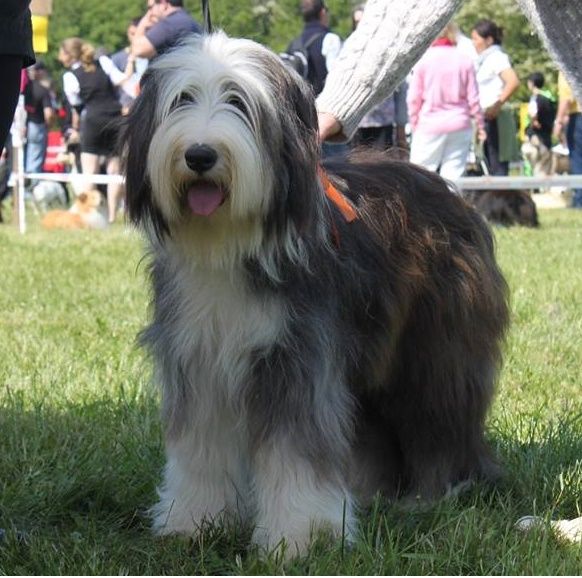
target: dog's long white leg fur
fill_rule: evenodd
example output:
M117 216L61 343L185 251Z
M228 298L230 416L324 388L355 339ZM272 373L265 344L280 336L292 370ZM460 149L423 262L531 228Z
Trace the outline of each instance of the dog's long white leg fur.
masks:
M248 479L240 445L241 435L237 437L231 428L221 427L221 423L214 423L211 428L203 428L195 427L186 431L179 439L166 441L167 462L164 472L164 480L159 492L160 500L152 510L154 530L160 535L175 534L195 534L205 522L219 522L227 518L245 518L248 514L248 506L244 500L248 493Z
M337 539L343 537L348 541L352 541L355 530L355 521L353 501L347 490L341 485L318 475L311 464L302 457L298 456L291 444L274 442L260 449L255 458L254 466L255 482L255 496L257 508L257 517L252 542L267 550L275 548L279 549L285 544L285 556L288 558L306 553L314 533L319 530L331 531Z

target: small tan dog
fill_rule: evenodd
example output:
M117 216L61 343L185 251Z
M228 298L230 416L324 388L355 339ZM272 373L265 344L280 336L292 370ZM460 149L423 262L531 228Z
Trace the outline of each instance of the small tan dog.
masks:
M53 210L46 213L41 222L42 227L49 229L103 229L107 227L107 219L100 210L102 199L101 193L97 190L89 190L78 195L73 204L69 210Z

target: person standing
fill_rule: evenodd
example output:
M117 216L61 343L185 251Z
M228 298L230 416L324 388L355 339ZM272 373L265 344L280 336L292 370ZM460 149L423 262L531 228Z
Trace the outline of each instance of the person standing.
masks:
M301 35L290 43L287 49L287 53L292 53L300 46L306 47L308 65L307 80L312 87L315 95L319 94L323 88L327 75L339 53L341 48L341 38L336 34L331 32L329 28L329 14L328 9L323 0L302 0L300 7L304 25Z
M32 44L32 30L31 13L29 8L30 0L1 0L0 5L0 69L2 73L2 82L0 82L0 149L4 147L13 118L18 100L20 90L21 70L35 63L35 57Z
M558 94L559 98L558 107L554 129L554 133L558 138L566 128L566 135L569 152L570 168L569 173L575 175L582 175L582 108L579 102L574 98L572 90L561 71L558 77ZM572 208L578 209L582 209L582 187L573 188Z
M394 147L398 149L399 158L408 158L409 145L406 136L406 124L408 123L407 98L408 83L404 81L391 96L387 98L365 115L359 124L353 139L353 145L370 146L379 150L386 150Z
M401 82L437 35L452 18L462 4L464 0L432 0L428 2L404 2L400 0L368 0L361 23L356 31L346 40L322 91L317 100L319 131L320 140L334 142L344 141L353 135L362 117L377 104L390 95ZM563 69L578 97L582 99L582 68L579 64L579 30L582 17L582 2L570 2L567 10L563 10L564 0L517 0L517 4L526 16L554 59Z
M341 40L339 36L331 32L329 28L329 12L324 0L301 0L300 8L304 24L301 35L289 44L287 52L292 53L300 46L305 47L307 54L307 82L311 85L316 96L322 91L326 78L334 63L341 49ZM323 158L347 154L350 148L345 144L324 143L322 145L322 154Z
M535 176L549 176L552 171L552 133L556 116L556 102L554 96L550 91L543 88L545 82L544 75L540 72L532 72L527 79L527 85L531 95L528 105L528 123L525 131L527 139L521 147L524 158L529 162Z
M391 95L366 114L359 124L352 142L355 146L369 146L381 150L386 150L395 146L398 148L398 155L402 158L408 158L408 145L405 128L408 121L407 104L407 92L408 86L405 80ZM360 5L352 11L352 31L356 30L364 11L364 6Z
M148 62L147 58L138 57L134 57L135 63L131 77L122 86L118 87L118 96L122 109L122 113L126 115L138 94L139 84L141 77L147 68ZM120 71L125 72L128 67L131 54L131 47L132 41L140 21L140 18L135 18L130 21L126 32L128 41L128 45L124 48L114 53L110 56L111 60Z
M28 69L29 81L24 90L24 104L27 115L26 126L25 173L42 173L48 145L48 128L54 117L54 113L50 91L40 82L40 76L46 68L42 62L38 62Z
M183 7L183 0L148 0L147 12L138 24L131 42L131 53L136 57L146 58L150 60L167 51L179 43L181 39L190 34L199 34L203 31L201 27Z
M69 69L63 76L63 85L65 94L70 104L74 109L72 120L72 128L73 134L80 132L80 144L82 172L87 175L98 174L100 167L100 157L106 157L106 174L119 174L120 166L116 148L118 122L121 118L121 109L115 88L127 80L130 74L129 66L125 74L119 71L108 57L102 55L96 61L94 47L78 38L73 37L65 40L61 43L58 56L62 64ZM122 192L122 185L110 182L107 186L108 212L109 223L114 222L118 205Z
M485 131L474 67L471 59L456 48L454 29L449 25L443 31L415 66L410 77L407 102L412 134L410 161L433 171L438 171L445 178L453 180L461 177L464 172L473 136L472 119L476 124L480 141L485 140Z
M509 57L501 48L503 33L502 29L494 22L490 20L484 19L476 23L471 33L473 43L478 54L477 65L477 79L481 104L485 117L485 129L487 137L485 144L485 154L491 175L504 176L509 175L509 161L514 159L517 151L516 135L517 128L513 117L513 113L509 107L504 106L519 86L519 79L511 65Z

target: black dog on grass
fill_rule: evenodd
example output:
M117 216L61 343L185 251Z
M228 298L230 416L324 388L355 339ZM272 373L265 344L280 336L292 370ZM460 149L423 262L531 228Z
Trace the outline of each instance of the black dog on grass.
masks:
M529 227L539 227L539 222L537 208L531 196L527 191L519 190L488 190L484 191L474 191L470 195L466 195L467 200L473 204L478 212L484 216L490 223L505 226L519 225Z

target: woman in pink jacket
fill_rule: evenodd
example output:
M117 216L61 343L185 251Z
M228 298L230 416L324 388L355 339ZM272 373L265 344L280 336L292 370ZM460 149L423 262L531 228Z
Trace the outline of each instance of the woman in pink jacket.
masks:
M470 57L457 49L454 38L455 30L449 25L433 43L414 68L411 76L407 100L409 117L413 135L411 144L410 161L440 173L444 178L455 179L461 176L464 172L473 134L472 120L475 121L480 141L485 139L484 122L479 102L479 97L474 65Z

